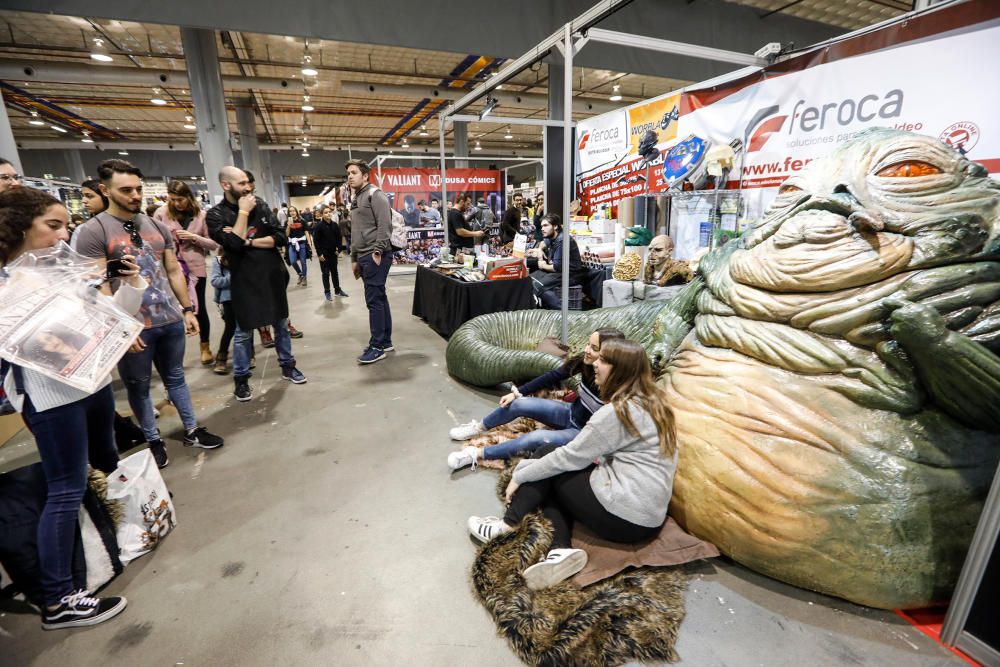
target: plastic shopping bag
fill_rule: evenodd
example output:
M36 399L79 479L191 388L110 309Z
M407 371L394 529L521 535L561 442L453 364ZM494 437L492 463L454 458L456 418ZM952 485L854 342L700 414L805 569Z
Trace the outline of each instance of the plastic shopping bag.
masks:
M163 538L176 526L177 518L174 507L164 482L149 450L144 449L120 461L116 471L108 476L108 498L120 501L122 505L122 519L117 528L117 538L120 550L120 559L123 565L155 549Z

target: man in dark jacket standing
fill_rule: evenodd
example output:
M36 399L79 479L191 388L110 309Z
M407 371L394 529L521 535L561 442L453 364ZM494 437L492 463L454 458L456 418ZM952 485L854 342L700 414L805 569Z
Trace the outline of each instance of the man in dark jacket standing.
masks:
M276 351L284 379L296 384L306 383L306 378L297 368L292 352L288 326L288 305L286 291L289 277L278 249L288 241L267 203L253 196L252 185L244 171L228 165L220 171L219 178L225 198L205 215L211 238L223 246L231 273L232 304L237 323L233 350L234 394L238 401L248 401L253 397L249 384L252 331L257 327L273 326Z
M514 236L520 231L521 221L523 213L522 210L524 202L523 195L519 192L512 195L511 202L511 206L506 209L501 220L501 240L502 244L510 243L514 240Z
M334 295L347 298L348 294L341 289L337 262L339 253L344 249L340 228L333 218L333 209L327 206L322 209L321 218L314 226L312 231L313 241L322 272L322 279L325 297L327 301L333 301L330 286L330 278L332 273Z
M391 209L387 195L369 182L370 166L361 160L352 160L346 163L348 185L355 192L350 210L351 226L351 257L354 277L363 279L366 304L369 311L371 337L368 345L357 361L362 364L370 364L385 358L385 352L393 350L391 313L385 287L392 260L391 233Z

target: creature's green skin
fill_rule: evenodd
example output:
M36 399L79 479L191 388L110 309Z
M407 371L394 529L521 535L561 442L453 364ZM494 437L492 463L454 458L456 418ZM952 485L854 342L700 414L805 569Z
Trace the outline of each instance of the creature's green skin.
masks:
M648 246L652 239L652 232L643 226L635 226L628 228L628 235L623 243L628 246Z
M698 278L676 299L572 315L570 341L578 350L594 328L614 325L645 346L658 367L676 419L680 456L670 513L692 533L714 542L724 553L751 568L790 583L877 607L913 609L949 598L1000 455L1000 186L981 168L930 137L889 130L869 130L788 180L774 204L741 238L702 259ZM455 332L447 352L450 372L477 386L523 380L556 365L556 359L531 351L544 336L558 335L559 314L530 311L479 317ZM931 165L936 174L902 178L892 167L916 161Z

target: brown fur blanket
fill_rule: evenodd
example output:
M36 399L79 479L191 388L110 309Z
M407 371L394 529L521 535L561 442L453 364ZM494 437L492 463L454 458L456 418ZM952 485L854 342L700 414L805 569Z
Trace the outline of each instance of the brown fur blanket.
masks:
M618 575L582 590L568 581L543 591L531 591L526 586L521 573L545 555L551 543L551 525L536 512L526 518L516 530L491 540L480 549L473 566L472 577L475 594L497 622L499 634L506 638L519 657L530 665L561 666L592 666L617 665L632 661L678 661L679 657L674 648L679 627L684 615L683 597L686 584L684 576L678 568L642 568ZM500 477L497 491L502 496L510 471Z

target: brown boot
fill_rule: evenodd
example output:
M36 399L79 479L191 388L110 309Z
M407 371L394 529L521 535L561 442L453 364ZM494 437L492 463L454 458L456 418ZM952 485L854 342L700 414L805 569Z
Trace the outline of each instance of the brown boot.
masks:
M213 370L215 374L224 375L228 374L227 365L227 360L228 356L227 352L221 351L215 356L215 364Z
M204 365L212 365L215 360L214 356L210 349L210 346L208 342L202 342L200 345L201 363Z
M275 344L269 328L267 327L262 327L258 329L263 347L267 348L274 347Z

